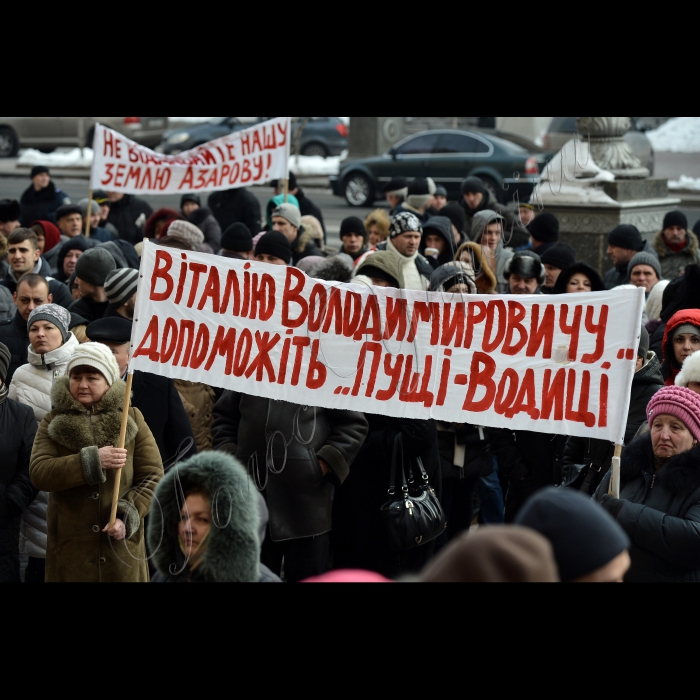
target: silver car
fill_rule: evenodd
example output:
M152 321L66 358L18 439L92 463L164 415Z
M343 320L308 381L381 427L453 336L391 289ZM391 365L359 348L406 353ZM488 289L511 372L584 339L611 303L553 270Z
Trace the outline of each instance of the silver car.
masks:
M0 117L0 157L15 157L21 148L35 148L48 153L60 147L83 147L92 145L95 124L100 123L121 133L134 141L149 147L155 147L160 143L169 125L169 117Z
M644 167L648 168L653 176L655 164L655 154L651 143L645 132L649 129L641 118L631 117L632 127L625 136L625 140ZM544 138L544 146L546 150L556 153L560 151L568 141L572 139L577 130L577 117L554 117Z

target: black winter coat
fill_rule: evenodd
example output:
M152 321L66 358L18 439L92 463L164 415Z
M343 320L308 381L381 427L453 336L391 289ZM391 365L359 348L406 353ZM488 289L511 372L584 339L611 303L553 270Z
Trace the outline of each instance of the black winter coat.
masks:
M166 471L171 467L175 458L179 456L179 462L197 454L197 450L193 431L181 399L172 379L137 371L134 374L132 389L132 406L140 410L156 442ZM187 451L179 454L180 446L188 447ZM186 443L190 438L192 442L191 447Z
M4 321L0 321L0 342L8 347L11 355L11 359L5 383L9 386L12 380L14 374L18 368L28 363L28 349L30 344L27 323L22 317L18 310L12 319Z
M466 424L457 426L450 424L438 423L438 443L441 462L443 479L458 479L474 477L488 477L494 472L494 461L490 448L489 431L488 429ZM465 460L463 468L456 466L456 453L459 448L464 449Z
M249 468L250 475L264 494L270 514L270 533L274 543L325 535L332 530L331 512L333 504L334 486L340 486L346 479L367 434L367 422L363 414L357 412L304 407L281 401L270 400L227 391L214 407L213 447L228 452ZM324 477L318 460L324 460L333 473Z
M326 238L326 228L322 212L319 207L314 204L306 195L301 187L299 186L297 194L293 195L297 198L302 216L314 216L320 222L324 235L324 242Z
M255 238L261 230L261 208L258 199L245 188L240 188L226 191L213 193L208 200L208 206L224 232L234 223L244 223Z
M406 466L409 458L421 457L432 487L440 499L442 495L442 478L436 421L409 420L368 414L369 434L356 460L351 474L343 486L337 490L333 516L333 534L334 564L337 569L363 569L377 572L392 578L404 573L420 572L435 554L435 541L400 555L390 549L386 528L381 515L381 509L390 499L389 492L392 458L396 436L402 433Z
M592 468L595 472L595 477L590 481L591 487L586 493L592 494L611 467L614 454L614 445L608 441L574 437L570 437L564 452L563 481L565 485L577 484L579 489L588 474L581 475L581 483L577 483L581 472L580 467ZM654 353L650 353L650 358L647 364L635 375L632 387L631 398L625 437L625 444L630 446L641 427L647 420L647 408L652 398L664 385L659 359Z
M491 430L491 449L498 462L501 479L508 481L510 485L506 503L506 522L513 522L519 511L528 499L540 490L561 483L561 478L564 448L566 443L566 436L553 435L523 431L513 431L506 429Z
M142 241L144 225L153 213L151 206L146 202L132 195L125 195L122 200L112 203L107 221L119 231L120 238L134 245Z
M37 429L37 424L32 409L9 399L0 399L0 480L0 583L19 582L19 536L21 516L37 495L29 476L29 467L32 449Z
M71 294L66 285L52 278L47 281L49 281L49 288L50 292L53 296L53 303L66 308L74 302ZM17 282L11 269L0 283L8 289L13 294L16 292ZM46 279L51 278L50 268L47 262L41 258L41 267L38 273Z
M32 184L23 194L20 201L21 211L21 220L22 226L27 228L37 221L49 221L56 224L55 212L62 206L71 203L70 197L64 192L56 187L51 181L48 187L38 192L34 188Z
M109 302L96 302L90 299L84 297L70 303L68 309L72 314L76 314L90 323L97 320L108 317L110 309Z
M622 460L622 479L621 498L625 503L617 519L632 541L632 566L626 578L626 582L700 582L700 447L673 458L656 473L651 438L647 436L637 440L627 448ZM611 476L610 471L597 490L595 498L600 502L608 494Z

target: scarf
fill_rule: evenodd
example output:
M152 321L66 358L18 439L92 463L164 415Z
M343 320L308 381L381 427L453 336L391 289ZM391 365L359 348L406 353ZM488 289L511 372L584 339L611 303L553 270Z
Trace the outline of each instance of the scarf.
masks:
M418 252L409 257L402 255L393 245L391 240L387 240L387 252L390 252L395 259L397 264L398 280L402 289L421 291L426 291L427 287L427 281L422 277L415 264L418 256Z
M666 246L670 249L675 253L682 252L689 244L689 237L687 237L682 243L678 244L673 244L669 242L664 233L663 240Z

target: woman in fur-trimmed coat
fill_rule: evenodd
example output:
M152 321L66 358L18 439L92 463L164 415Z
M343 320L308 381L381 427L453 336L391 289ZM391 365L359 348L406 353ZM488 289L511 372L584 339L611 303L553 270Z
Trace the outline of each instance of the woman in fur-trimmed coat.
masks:
M110 521L114 477L103 468L101 448L117 446L119 439L123 401L126 387L115 369L109 389L93 406L87 407L71 394L77 372L85 371L83 364L76 367L73 359L68 368L69 374L54 385L52 396L54 410L44 418L35 441L30 468L30 476L35 487L50 494L47 522L48 532L46 582L149 582L149 576L146 558L144 519L149 512L154 491L164 472L157 445L139 410L130 408L126 439L126 461L121 476L118 517L125 527L122 542L104 532ZM90 362L83 357L78 362ZM88 348L97 344L80 346Z

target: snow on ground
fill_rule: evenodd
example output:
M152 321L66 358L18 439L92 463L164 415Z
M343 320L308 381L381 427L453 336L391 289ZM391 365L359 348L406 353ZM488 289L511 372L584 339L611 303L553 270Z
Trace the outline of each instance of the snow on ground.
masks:
M669 181L669 190L696 191L700 192L700 178L694 178L683 175L677 180Z
M68 152L57 152L50 154L45 154L33 149L28 149L22 153L18 161L18 165L30 166L41 165L52 168L91 168L93 159L93 149L74 149ZM318 177L333 175L339 172L341 161L348 156L346 151L339 157L330 158L295 156L290 159L290 168L297 176Z
M647 133L650 140L655 150L660 151L680 153L700 153L700 117L677 117L670 120L655 130Z

